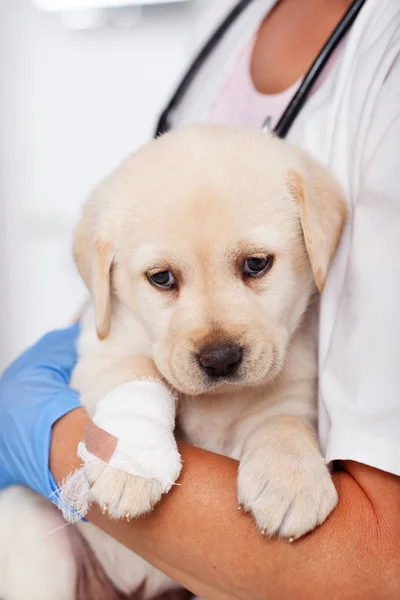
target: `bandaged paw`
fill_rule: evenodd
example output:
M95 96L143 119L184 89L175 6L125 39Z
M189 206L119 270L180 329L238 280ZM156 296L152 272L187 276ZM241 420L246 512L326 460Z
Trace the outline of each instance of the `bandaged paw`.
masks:
M174 437L175 411L175 399L166 387L158 381L143 380L127 383L120 386L108 394L98 403L95 414L86 431L84 438L78 446L78 454L84 465L66 480L61 489L64 516L71 521L71 509L80 517L84 516L92 502L96 502L102 506L107 505L109 514L116 519L126 515L135 516L148 512L159 499L163 493L167 493L178 477L181 469L181 460Z

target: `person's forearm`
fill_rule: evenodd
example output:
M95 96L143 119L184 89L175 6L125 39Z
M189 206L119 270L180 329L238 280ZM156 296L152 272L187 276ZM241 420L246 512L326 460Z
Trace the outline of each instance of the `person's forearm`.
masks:
M398 574L400 552L398 518L400 511L400 487L397 480L375 470L377 481L372 490L387 486L387 476L394 487L384 513L391 518L389 533L382 528L390 525L377 514L376 499L369 497L351 474L345 471L334 475L340 497L340 505L324 525L303 539L291 544L286 541L265 539L257 530L251 517L237 511L236 488L237 463L233 460L188 446L180 445L184 468L179 482L149 516L128 523L109 520L95 507L87 518L192 591L210 600L229 600L236 598L318 600L322 597L357 600L400 597L400 584ZM87 417L83 411L76 411L54 427L50 467L58 482L79 465L76 457L76 445L82 436ZM367 480L367 488L370 477L356 466Z

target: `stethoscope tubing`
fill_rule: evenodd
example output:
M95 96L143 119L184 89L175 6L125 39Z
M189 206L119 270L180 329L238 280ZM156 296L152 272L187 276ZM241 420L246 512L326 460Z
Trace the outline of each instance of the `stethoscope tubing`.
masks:
M285 138L304 105L314 85L318 79L331 56L353 24L366 1L367 0L354 0L336 27L312 64L304 78L300 86L273 130L274 134L281 138ZM240 0L217 28L195 58L185 74L172 97L160 116L156 127L155 138L170 130L169 116L173 110L177 108L197 74L211 54L231 27L253 0Z
M353 24L364 4L367 0L354 0L336 27L306 74L300 86L273 130L276 136L282 138L286 137L290 129L307 100L308 96L330 58Z

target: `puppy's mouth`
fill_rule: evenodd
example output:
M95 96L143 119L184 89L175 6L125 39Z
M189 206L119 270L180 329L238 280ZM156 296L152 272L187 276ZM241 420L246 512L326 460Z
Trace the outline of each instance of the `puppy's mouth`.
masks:
M215 388L219 387L223 385L233 385L235 386L240 385L244 385L245 377L239 375L238 373L234 375L216 376L205 375L203 378L203 385L206 390L211 390Z
M189 382L175 381L174 386L178 392L185 395L194 396L202 395L215 390L219 390L233 386L249 387L249 384L246 384L245 380L239 376L229 376L211 377L200 374L193 374Z
M257 355L244 348L239 351L232 351L229 356L219 357L212 356L208 354L201 361L198 354L192 355L185 368L180 365L180 369L173 368L173 385L180 392L187 395L200 395L222 387L256 387L272 380L280 370L276 360L276 354L273 347L263 348Z

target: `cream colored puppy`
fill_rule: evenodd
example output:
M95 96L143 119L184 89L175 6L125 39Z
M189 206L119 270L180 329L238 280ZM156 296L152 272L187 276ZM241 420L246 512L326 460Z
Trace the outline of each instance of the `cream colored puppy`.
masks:
M97 502L114 518L130 518L148 512L177 479L181 467L174 434L176 423L184 441L240 460L237 502L253 515L258 528L266 534L298 538L322 523L336 505L337 495L328 470L321 455L315 433L317 398L317 360L312 318L316 311L318 290L322 290L347 212L340 190L327 172L297 148L263 133L216 126L191 126L159 138L131 156L95 190L84 209L74 242L74 256L94 301L83 321L78 363L72 382L97 424L107 414L118 421L116 429L126 442L134 468L117 468L111 464L87 464L85 474L91 485L89 501ZM77 525L110 579L117 589L130 593L146 580L145 596L149 597L173 585L167 578L87 523ZM63 495L79 508L67 484Z

